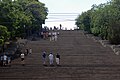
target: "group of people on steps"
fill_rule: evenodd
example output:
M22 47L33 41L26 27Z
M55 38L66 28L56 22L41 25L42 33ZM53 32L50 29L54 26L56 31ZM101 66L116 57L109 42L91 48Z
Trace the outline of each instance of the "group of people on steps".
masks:
M10 55L6 55L5 51L4 54L0 56L0 62L1 66L11 66L11 56Z
M48 32L41 32L41 37L45 40L49 38L50 41L57 41L57 40L59 33L60 32L56 32L54 31L50 32L46 31Z
M54 65L53 61L54 63L54 56L52 52L49 52L51 53L47 56L46 52L44 51L42 55L43 61L43 65L45 65L46 67L47 63L46 65L47 57L49 58L49 62L50 66L53 66ZM60 66L60 55L57 53L55 57L55 59L57 66Z
M49 58L49 62L50 66L53 66L54 64L54 57L57 65L58 66L60 66L60 55L57 53L55 57L54 56L52 52L49 52L51 53L47 56L46 52L44 50L42 54L43 65L46 66L47 64L46 65L47 59L48 58ZM24 67L25 63L25 60L24 62L25 58L25 54L26 53L27 54L32 54L32 50L31 47L28 51L28 49L26 49L25 53L20 53L22 54L20 55L21 59L21 63Z

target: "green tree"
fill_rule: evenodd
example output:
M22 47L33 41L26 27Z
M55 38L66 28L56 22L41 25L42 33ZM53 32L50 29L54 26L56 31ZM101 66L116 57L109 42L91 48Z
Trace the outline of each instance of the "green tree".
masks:
M46 17L48 13L47 14L48 10L45 6L46 5L38 1L34 0L25 0L27 1L23 0L18 0L18 2L22 7L25 13L25 14L29 15L29 16L31 19L32 24L28 25L24 24L22 24L28 27L25 28L27 32L28 32L35 31L33 32L40 30L42 28L42 24L46 23L45 22Z
M44 6L46 5L40 2L33 1L32 3L31 1L27 7L27 13L28 11L30 15L31 14L33 16L32 21L32 29L34 30L38 30L42 28L42 24L46 23L45 22L46 17L47 15L47 11L48 11L46 7Z
M84 12L79 16L78 17L76 20L76 24L79 28L80 29L87 31L90 33L91 32L90 29L90 24L91 20L90 15L90 11L86 11L88 12Z
M97 5L93 5L91 9L85 12L84 11L81 15L80 14L76 20L76 25L82 29L88 31L92 33L96 36L100 36L103 39L107 39L113 44L120 44L120 8L119 4L120 6L120 1L118 0L111 0L111 1L104 4Z
M10 32L11 38L13 38L17 36L21 36L20 37L26 34L27 34L27 32L33 29L36 30L38 30L44 22L46 18L47 14L47 9L44 4L36 0L31 1L29 0L13 0L15 1L11 0L2 0L0 3L0 25L2 25L6 26L9 32Z
M9 33L6 27L1 25L0 26L0 45L3 45L5 41L9 39Z

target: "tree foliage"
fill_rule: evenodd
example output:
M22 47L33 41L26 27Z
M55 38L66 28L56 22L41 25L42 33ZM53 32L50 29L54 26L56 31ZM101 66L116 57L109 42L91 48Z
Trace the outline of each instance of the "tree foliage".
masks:
M80 14L76 20L76 24L79 28L87 31L94 34L95 36L99 36L103 39L108 39L111 43L115 44L119 44L120 42L120 8L119 4L120 6L120 1L118 0L110 0L112 1L103 4L97 5L93 5L91 9L85 12L84 11L81 15Z
M40 29L42 24L43 24L46 18L48 10L47 9L45 6L45 4L40 2L37 0L3 0L1 1L0 2L0 25L6 26L8 30L10 33L10 37L13 38L17 36L21 37L25 35L26 34L28 34L28 31L32 30L31 31L33 30L31 29L38 30L38 28Z
M9 33L6 27L1 25L0 26L0 45L3 45L5 41L9 39Z

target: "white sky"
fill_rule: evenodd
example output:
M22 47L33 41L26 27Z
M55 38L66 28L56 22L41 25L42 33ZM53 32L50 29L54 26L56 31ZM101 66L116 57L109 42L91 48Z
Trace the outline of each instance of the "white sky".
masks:
M61 24L63 28L71 29L75 29L73 28L76 27L75 22L74 20L78 17L77 16L83 12L88 10L92 8L90 7L94 4L98 4L97 5L101 3L105 3L109 0L40 0L40 2L43 2L46 6L47 7L48 7L49 12L47 13L79 13L77 14L48 14L47 18L49 19L46 19L45 25L42 26L55 27L53 26L59 27L60 23Z

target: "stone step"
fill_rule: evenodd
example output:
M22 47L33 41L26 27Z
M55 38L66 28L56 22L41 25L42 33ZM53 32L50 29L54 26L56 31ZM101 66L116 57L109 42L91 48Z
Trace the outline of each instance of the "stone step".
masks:
M45 40L39 39L36 41L28 41L26 48L32 48L33 52L33 53L26 56L25 57L25 66L22 66L21 61L21 59L19 58L13 61L11 67L0 67L0 80L120 80L120 75L119 77L120 71L120 60L118 55L115 55L110 47L103 47L100 42L96 42L91 38L89 38L85 35L84 35L83 31L60 31L60 35L58 37L58 41L51 41L50 43L49 39ZM43 51L47 51L47 57L51 51L53 52L54 56L55 56L57 52L61 55L61 61L60 59L61 66L57 66L54 59L54 66L50 66L48 56L47 59L47 63L46 61L47 66L43 66L41 56Z

